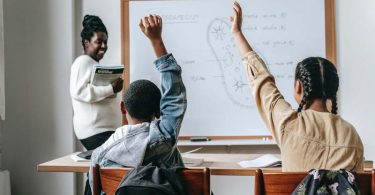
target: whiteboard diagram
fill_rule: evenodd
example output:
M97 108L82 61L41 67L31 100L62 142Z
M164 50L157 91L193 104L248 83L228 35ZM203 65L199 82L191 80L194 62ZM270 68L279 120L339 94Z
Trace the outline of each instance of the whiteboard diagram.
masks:
M130 61L129 73L131 82L138 79L148 79L160 87L160 74L153 64L155 60L154 52L148 40L138 28L139 19L149 14L159 14L163 19L163 39L168 51L172 53L182 69L182 78L186 88L188 105L180 132L180 136L232 136L255 135L271 135L259 115L241 57L232 38L231 25L229 18L233 13L231 0L213 0L197 1L191 0L181 1L177 0L165 1L155 1L130 1L129 7ZM251 4L246 0L238 0L244 11L242 29L246 39L250 42L252 47L265 61L270 72L274 75L278 88L287 101L296 107L293 95L294 72L296 63L307 56L325 56L324 0L252 0ZM306 11L305 7L310 7Z
M231 26L226 20L222 19L215 18L209 25L207 29L207 37L208 43L211 49L214 54L222 72L223 83L228 96L236 105L245 107L249 107L254 106L254 103L243 66L243 65L236 49L234 41L231 32Z

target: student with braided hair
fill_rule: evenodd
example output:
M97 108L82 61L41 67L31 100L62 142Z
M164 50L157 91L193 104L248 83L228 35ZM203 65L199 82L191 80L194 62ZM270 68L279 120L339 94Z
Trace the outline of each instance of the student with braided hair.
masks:
M242 17L242 13L240 5L235 1L233 5L234 14L231 18L232 26L232 34L235 41L236 45L240 52L256 102L257 107L260 114L281 150L282 166L283 171L307 171L313 169L342 169L359 171L363 171L363 145L361 140L354 127L349 123L337 115L337 99L336 95L338 90L339 80L336 68L331 62L323 58L315 57L310 57L297 64L295 75L294 97L299 104L298 111L293 110L289 103L287 103L276 86L274 78L268 70L262 59L254 52L241 31ZM326 106L328 102L333 106Z
M121 113L119 107L121 99L117 98L113 98L113 94L120 92L122 89L122 80L118 79L106 86L96 86L91 83L91 79L93 72L94 65L100 62L107 50L107 46L108 34L105 26L102 21L98 16L86 15L82 23L83 27L81 33L82 43L84 54L76 58L71 67L70 84L70 91L72 102L74 115L73 118L73 125L76 136L87 150L92 150L100 146L107 140L117 127L121 125Z
M316 107L318 109L322 108L324 112L328 112L326 104L325 104L327 100L330 100L332 104L331 113L337 114L337 93L339 85L339 80L336 68L331 62L323 58L317 57L310 57L305 59L297 65L295 74L296 88L298 90L302 90L295 93L295 97L298 102L300 102L298 112L302 111L304 107L309 109L315 101Z

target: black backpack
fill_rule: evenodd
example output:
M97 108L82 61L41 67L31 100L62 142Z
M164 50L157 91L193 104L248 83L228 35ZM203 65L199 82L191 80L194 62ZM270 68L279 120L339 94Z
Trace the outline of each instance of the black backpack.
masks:
M183 167L167 168L162 168L151 164L144 166L140 166L130 170L124 177L121 182L115 194L118 195L187 195L186 187L181 177L177 172L178 170L183 169Z
M339 194L344 195L353 194L360 195L359 188L356 183L355 177L356 173L354 172L352 173L343 169L339 170L323 170L325 169L315 170L314 169L308 172L310 173L304 178L293 192L292 195L298 195L302 194L305 195L311 195L320 194L324 195Z

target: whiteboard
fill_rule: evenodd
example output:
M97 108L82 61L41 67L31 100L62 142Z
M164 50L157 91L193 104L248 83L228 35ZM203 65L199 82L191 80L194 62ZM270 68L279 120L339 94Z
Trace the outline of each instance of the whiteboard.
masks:
M259 115L247 81L244 68L230 32L230 23L229 18L232 14L232 0L204 0L200 1L187 0L183 1L129 1L129 17L130 61L129 70L130 82L139 79L149 79L160 87L160 75L153 65L155 56L148 39L143 35L138 26L140 19L148 14L157 14L163 17L163 38L168 51L172 53L182 68L182 76L187 90L188 106L180 132L180 136L230 136L271 135ZM326 56L324 0L238 0L243 9L243 31L253 48L265 61L270 71L275 77L277 85L284 97L293 107L297 108L293 95L294 72L296 64L303 59L310 56Z

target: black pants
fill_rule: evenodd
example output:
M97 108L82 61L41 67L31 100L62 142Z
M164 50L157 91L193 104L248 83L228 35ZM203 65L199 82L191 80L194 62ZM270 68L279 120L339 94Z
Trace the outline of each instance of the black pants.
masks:
M84 147L88 150L92 150L95 149L103 144L114 132L115 131L106 131L108 132L104 132L81 140L80 141ZM84 195L92 195L91 189L89 184L89 180L87 178L85 188Z

